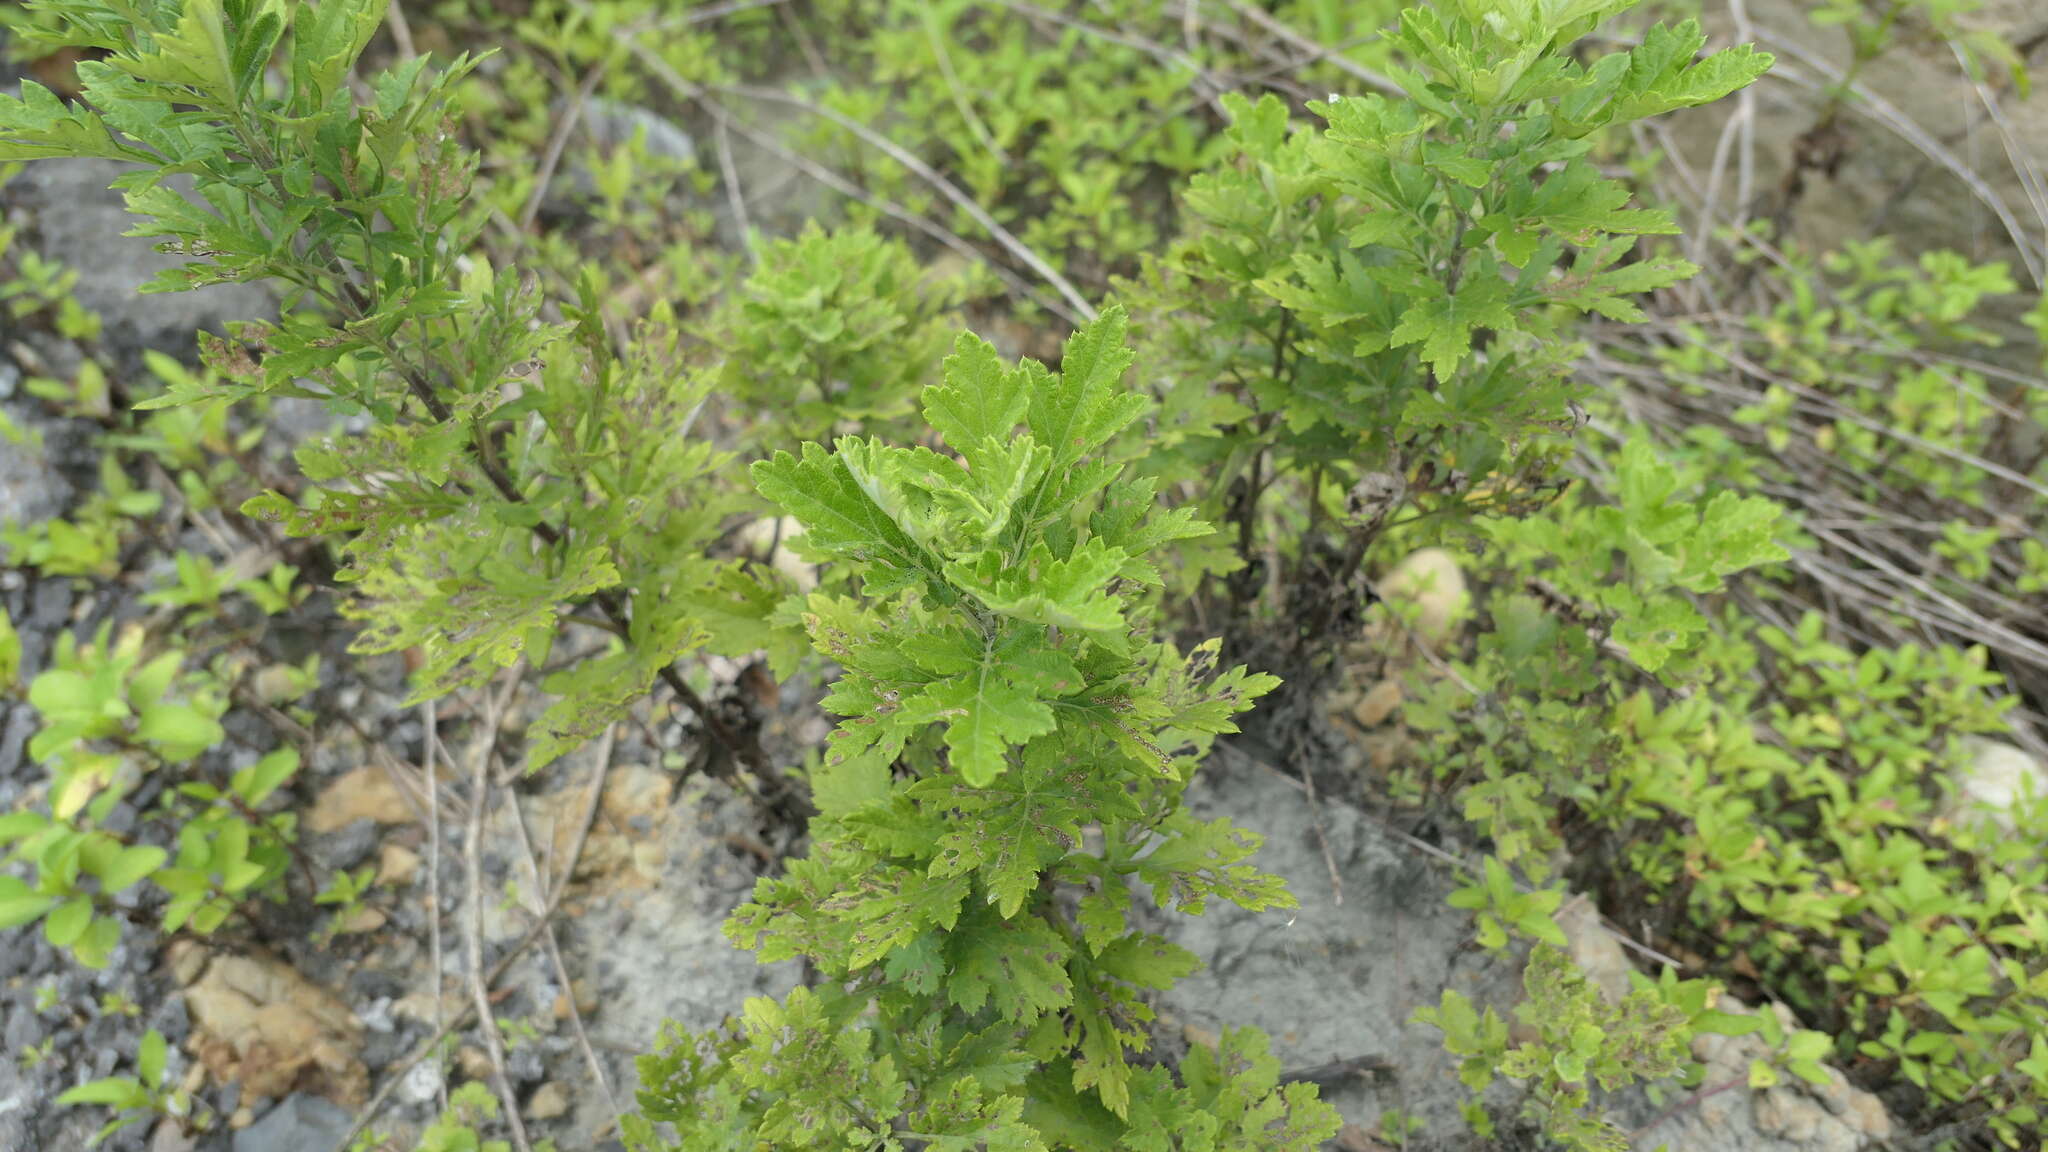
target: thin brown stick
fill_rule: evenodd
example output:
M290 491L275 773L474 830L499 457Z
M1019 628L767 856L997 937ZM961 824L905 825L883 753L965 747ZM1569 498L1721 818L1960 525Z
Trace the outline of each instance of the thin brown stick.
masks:
M623 1114L608 1077L591 1044L576 997L572 980L550 923L541 919L541 940L568 1006L571 1025L592 1076L606 1099L615 1129L622 1127ZM550 882L534 852L533 843L524 815L515 798L511 806L514 823L535 889L533 897L536 918L544 910L551 895ZM597 766L594 772L593 794L601 796L616 737L615 725L606 729L597 751ZM566 887L569 877L562 877L557 883Z
M1225 0L1229 8L1243 19L1299 52L1312 55L1316 59L1323 60L1373 89L1392 96L1404 96L1404 90L1392 78L1358 64L1343 55L1327 50L1312 39L1245 0Z
M777 6L775 14L785 30L798 45L814 80L825 81L830 77L830 70L822 54L808 30L792 11L790 5Z
M951 101L977 140L1001 166L1007 168L1013 163L1012 159L996 140L984 121L968 99L930 5L930 0L923 0L920 6L921 21L924 25L926 35Z
M444 999L441 984L443 977L443 946L441 924L443 909L440 877L441 855L441 838L437 770L438 729L436 700L427 700L421 708L425 734L423 759L426 781L428 856L428 926L430 949L430 976L434 1005L434 1021L437 1032L445 1027ZM440 1077L436 1088L438 1105L444 1113L448 1106L446 1077Z
M565 152L567 143L580 123L585 109L608 69L609 59L601 59L589 68L549 138L536 175L534 186L517 220L518 231L523 234L531 231L537 219L546 195Z
M1309 809L1311 829L1318 846L1332 889L1333 905L1340 908L1344 902L1343 886L1339 870L1329 843L1323 816L1323 805L1315 787L1313 776L1304 757L1297 765L1297 772Z
M480 733L472 776L474 789L464 853L467 911L465 930L465 949L469 991L485 1050L491 1063L491 1081L498 1096L513 1146L521 1152L532 1152L514 1088L505 1069L504 1048L493 1013L482 958L483 924L483 902L481 866L481 844L490 796L491 747L495 743L501 714L494 702L484 716L484 731ZM509 682L517 684L516 673Z
M839 111L779 90L752 85L738 84L717 87L716 91L760 103L778 103L829 121L850 132L935 188L983 228L993 239L1053 288L1075 311L1092 321L1098 312L1070 281L993 217L988 210L935 169L870 126ZM636 54L648 51L635 44Z
M1899 109L1858 81L1849 86L1858 99L1847 109L1882 124L1965 185L1977 199L1993 212L2010 238L2033 284L2044 283L2040 241L2028 235L2008 203L1975 171ZM1840 70L1799 43L1761 25L1752 25L1759 41L1811 70L1828 84L1841 84L1845 77ZM1784 65L1783 61L1770 75L1780 81L1820 87L1824 86Z
M402 60L410 61L418 55L410 26L401 0L390 0L387 12L387 22L392 34L393 42Z
M474 1004L466 1004L434 1034L396 1065L383 1084L372 1096L350 1129L334 1147L331 1152L348 1152L409 1072L422 1061L436 1054L451 1034L469 1024L475 1012ZM486 984L495 985L519 958L540 940L542 927L551 921L560 909L560 892L550 901L544 915L493 965L486 978ZM579 851L588 829L586 822L585 836L578 839ZM573 873L575 862L573 857L568 872Z
M758 255L751 241L753 229L743 189L740 183L730 144L730 128L727 117L715 117L715 143L724 188L743 250L747 255L750 264L758 263Z
M864 204L924 234L969 259L986 267L1013 291L1069 323L1079 325L1083 318L1058 299L1047 295L953 231L886 198L871 194L840 174L783 146L770 134L754 129L732 114L731 110L697 86L688 82L656 57L643 61L656 78L673 89L679 97L693 101L718 121L794 168L832 190Z

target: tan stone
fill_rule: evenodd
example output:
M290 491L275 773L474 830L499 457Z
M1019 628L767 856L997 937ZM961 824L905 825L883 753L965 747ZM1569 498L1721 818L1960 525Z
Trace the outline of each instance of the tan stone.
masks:
M445 995L437 1016L434 994L422 988L393 1002L392 1009L398 1014L424 1024L437 1025L452 1016L463 1011L469 1004L466 994L462 995L451 993Z
M253 1124L255 1118L253 1112L248 1106L244 1105L236 1109L229 1117L228 1124L230 1128L238 1130L246 1128Z
M674 777L642 765L620 765L609 774L602 803L604 815L621 827L631 827L634 819L659 820L669 809ZM563 793L571 809L579 813L587 801L587 787L572 787Z
M1568 940L1567 953L1592 984L1599 988L1610 1003L1618 1004L1628 996L1630 988L1629 974L1632 968L1616 938L1602 924L1597 907L1586 897L1567 899L1554 918Z
M466 1045L457 1052L457 1066L463 1076L470 1080L483 1081L491 1077L492 1067L488 1055L478 1047Z
M1348 689L1331 693L1324 701L1325 715L1333 722L1347 723L1352 722L1352 715L1361 698L1361 694L1355 690Z
M339 929L339 933L347 935L367 935L378 931L386 925L388 919L382 911L366 906L358 906L348 916Z
M800 591L808 592L816 588L818 581L817 566L800 559L787 543L803 533L803 525L793 517L769 518L755 520L740 532L740 540L749 552L758 556L766 551L769 565L792 581Z
M1376 684L1361 697L1353 708L1351 715L1360 726L1370 729L1381 726L1402 705L1404 698L1402 685L1397 679L1387 679Z
M1890 1115L1879 1100L1868 1093L1854 1092L1848 1094L1837 1115L1852 1128L1876 1141L1882 1141L1890 1138L1893 1126Z
M1754 1105L1754 1114L1758 1129L1763 1133L1802 1144L1811 1141L1819 1131L1825 1115L1798 1091L1788 1087L1775 1087L1762 1091Z
M197 1145L197 1136L185 1130L181 1121L172 1117L166 1117L157 1124L151 1135L148 1152L193 1152Z
M185 992L195 1034L190 1045L216 1082L239 1081L251 1096L281 1097L297 1090L317 1091L346 1106L360 1106L367 1094L368 1073L356 1056L361 1040L361 1028L346 1004L281 961L258 954L216 954L203 961L203 971Z
M2025 797L2048 794L2048 769L2019 747L2006 743L1973 737L1966 746L1968 761L1957 774L1955 794L1942 814L1962 825L1988 817L1992 825L2007 835L2013 835L2017 826L2014 811Z
M568 1089L559 1082L550 1081L541 1085L533 1094L528 1103L527 1112L530 1117L537 1120L552 1120L567 1114L571 1105L571 1097Z
M1346 1124L1339 1132L1333 1145L1341 1152L1386 1152L1389 1146L1383 1143L1364 1129L1354 1124Z
M180 987L188 987L199 980L203 974L211 955L204 946L192 940L178 940L169 947L169 958L174 978Z
M256 673L252 679L251 686L256 695L267 704L279 705L295 701L301 696L300 687L302 682L299 670L287 665L266 665Z
M1361 741L1370 768L1376 773L1385 773L1392 770L1408 750L1408 741L1402 737L1395 728L1379 732L1365 734Z
M1376 582L1377 591L1390 607L1399 612L1415 635L1424 642L1435 645L1449 639L1468 606L1469 596L1464 575L1454 555L1444 548L1426 548L1409 555Z
M380 824L399 824L413 820L413 811L386 771L376 766L368 765L356 769L335 780L322 789L305 820L305 829L315 834L330 833L366 817Z
M419 871L421 864L420 855L399 844L385 843L380 850L377 878L379 883L395 887L403 887L412 883Z
M643 877L652 879L660 877L667 858L666 847L660 843L644 842L633 846L631 856L634 870Z
M1828 1084L1819 1087L1788 1076L1777 1085L1757 1092L1744 1087L1702 1099L1697 1108L1673 1114L1654 1133L1655 1141L1673 1148L1720 1147L1730 1130L1745 1127L1802 1152L1857 1152L1889 1136L1893 1123L1880 1100L1849 1083L1837 1069L1828 1068ZM1751 1060L1771 1058L1770 1046L1757 1034L1732 1036L1704 1033L1693 1038L1693 1053L1706 1067L1705 1082L1744 1081ZM1799 1028L1799 1022L1783 1004L1771 1003L1755 1010L1729 1001L1723 1011L1773 1012L1787 1030Z
M577 979L572 982L575 1012L587 1017L595 1011L597 1004L595 992L587 980ZM569 993L558 993L553 1004L553 1015L558 1020L566 1020L570 1018L571 997Z

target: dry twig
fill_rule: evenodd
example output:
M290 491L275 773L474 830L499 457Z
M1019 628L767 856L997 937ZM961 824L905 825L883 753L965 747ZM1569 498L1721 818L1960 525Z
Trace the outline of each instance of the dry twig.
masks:
M549 919L543 915L557 887L566 887L570 878L565 875L551 882L535 855L532 840L524 815L515 798L511 806L514 824L534 886L531 911L535 914L541 933L540 937L567 1005L572 1028L593 1078L604 1095L616 1129L622 1125L622 1113L607 1075L592 1046L574 990L574 986ZM600 739L596 754L597 765L593 773L592 796L601 798L613 752L616 729L609 726Z
M441 930L442 902L440 880L441 850L440 815L438 802L437 753L439 744L436 701L428 700L421 707L424 732L423 760L427 782L426 786L428 854L428 922L431 990L434 998L434 1022L438 1033L446 1027L444 1001L441 993L443 951ZM437 1085L437 1102L444 1112L447 1107L447 1091L444 1077Z
M491 1081L499 1098L513 1146L521 1152L532 1152L518 1101L505 1068L503 1041L492 1013L489 989L483 966L483 899L481 867L481 844L490 797L490 768L506 695L492 698L483 719L472 775L474 786L464 850L466 894L465 954L468 986L481 1037L491 1064ZM517 665L508 679L508 691L518 684Z

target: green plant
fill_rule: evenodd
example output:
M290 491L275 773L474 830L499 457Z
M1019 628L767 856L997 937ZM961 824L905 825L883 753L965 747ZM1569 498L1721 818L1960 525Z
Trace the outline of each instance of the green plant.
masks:
M21 637L5 607L0 607L0 692L11 693L18 691L22 657Z
M168 1046L163 1036L152 1028L144 1037L136 1055L136 1075L101 1078L70 1089L58 1096L57 1103L64 1106L99 1105L115 1109L118 1114L93 1136L88 1144L95 1146L123 1128L161 1116L191 1128L210 1128L211 1117L195 1110L191 1094L173 1084L168 1059Z
M1562 900L1563 894L1555 891L1521 891L1499 859L1489 855L1483 862L1481 874L1451 894L1447 902L1453 906L1474 911L1478 928L1477 939L1482 946L1495 951L1507 948L1511 931L1516 936L1534 939L1559 947L1566 947L1566 938L1552 917Z
M1219 898L1257 909L1292 903L1278 882L1245 863L1257 839L1223 821L1199 823L1179 803L1204 748L1275 682L1237 669L1215 672L1213 644L1185 656L1150 636L1143 589L1159 580L1150 555L1168 542L1209 530L1185 513L1157 510L1149 483L1125 480L1105 448L1149 406L1119 383L1129 363L1122 312L1114 308L1071 338L1057 376L1030 360L1007 368L988 344L964 335L922 407L945 451L850 437L756 464L760 490L804 524L803 548L850 571L854 594L813 593L804 612L811 643L846 669L825 702L843 720L812 783L819 806L811 855L761 883L726 931L767 960L804 956L829 979L778 1002L754 999L726 1032L673 1036L642 1064L642 1115L631 1131L639 1148L898 1146L904 1139L949 1149L1202 1147L1311 1149L1337 1125L1307 1086L1276 1087L1277 1068L1257 1033L1231 1032L1218 1052L1197 1048L1174 1075L1132 1062L1148 1045L1144 990L1166 988L1195 964L1190 954L1131 925L1131 884L1190 913Z
M1420 678L1404 719L1426 736L1422 759L1436 782L1449 782L1501 854L1538 876L1571 835L1569 878L1660 911L1669 933L1723 963L1735 962L1817 1026L1771 1040L1778 1055L1752 1078L1765 1083L1780 1068L1814 1080L1826 1055L1881 1061L1950 1109L1980 1104L1988 1128L2017 1148L2035 1128L2048 1082L2001 1063L1996 1053L2031 1051L2037 1034L2043 876L2039 860L1984 838L1975 821L1937 815L1943 771L1968 751L1967 733L1998 731L2002 706L1983 694L1998 682L1978 652L1908 646L1855 653L1827 639L1821 615L1809 612L1791 631L1760 625L1734 611L1686 611L1699 624L1683 661L1658 670L1682 688L1671 695L1624 650L1600 644L1599 592L1587 586L1548 600L1523 591L1555 554L1499 551L1474 656L1443 679ZM1691 556L1711 539L1703 519L1691 521L1704 536L1680 550ZM1547 514L1581 518L1585 512L1561 503ZM1474 895L1469 902L1492 910L1501 898Z
M540 1027L532 1018L502 1019L498 1023L502 1039L508 1051L517 1049L520 1045L536 1040L540 1034Z
M213 376L178 384L144 407L273 396L309 397L370 417L368 429L305 445L297 455L309 486L295 500L273 492L244 506L298 534L345 534L360 652L421 648L420 696L478 683L520 659L565 658L545 683L561 697L530 729L529 763L541 764L602 730L660 679L781 806L797 805L757 748L711 711L674 662L706 644L744 653L758 646L772 586L712 550L731 499L712 481L723 455L687 434L704 385L676 368L674 321L657 307L628 356L614 355L591 278L565 324L539 323L537 293L481 260L465 262L483 218L464 197L476 163L444 130L451 84L475 64L465 57L434 73L423 56L372 79L360 103L347 77L385 14L377 0L339 0L314 6L265 0L193 0L119 12L93 0L36 0L44 36L105 56L78 64L82 103L68 105L34 82L0 105L0 160L93 155L140 165L119 181L140 229L193 262L160 275L148 289L167 292L222 281L272 280L290 289L292 307L278 323L252 323L202 345ZM596 652L557 651L554 637L572 621L610 634ZM203 209L162 182L174 170L194 180ZM281 51L286 67L261 66Z
M208 674L181 669L184 654L172 650L147 658L142 632L129 629L116 641L105 628L92 645L80 645L69 632L59 636L48 668L28 685L25 699L42 721L26 752L50 771L45 808L25 807L0 816L0 846L32 867L32 880L0 875L0 930L41 922L45 938L89 967L102 967L119 941L125 907L115 897L146 880L167 898L160 921L165 929L211 933L245 900L274 894L288 864L296 822L287 814L263 815L258 809L298 770L297 752L281 749L231 774L222 787L195 773L191 765L225 738L218 719L226 707L222 685ZM150 774L178 774L148 821L159 829L151 843L101 827Z
M351 925L365 908L364 897L375 883L377 872L376 865L365 865L352 872L343 869L335 872L324 887L314 897L315 904L332 908L327 920L319 935L323 943L330 943L336 936L351 929Z
M862 228L827 233L812 225L794 240L768 242L759 250L759 265L744 281L711 330L723 356L722 389L750 419L768 419L767 443L825 439L844 427L881 429L907 415L945 348L949 292L928 282L906 245Z
M511 1144L507 1141L485 1139L477 1133L477 1128L500 1116L500 1103L483 1084L473 1081L461 1086L450 1094L447 1110L421 1134L413 1152L510 1152ZM553 1152L554 1142L542 1140L533 1144L534 1152Z
M1652 989L1637 988L1621 1004L1609 1004L1560 950L1542 945L1532 952L1524 978L1528 998L1515 1010L1537 1035L1521 1042L1512 1041L1507 1023L1490 1007L1480 1012L1459 992L1446 990L1438 1007L1418 1009L1415 1019L1443 1030L1447 1049L1461 1057L1460 1079L1477 1097L1499 1076L1528 1082L1525 1106L1547 1138L1574 1152L1623 1152L1631 1146L1626 1132L1604 1116L1588 1110L1594 1085L1609 1092L1629 1084L1674 1076L1684 1067L1691 1020ZM1465 1111L1480 1135L1493 1135L1492 1121L1476 1101Z
M1639 347L1629 340L1616 349L1630 360L1645 359L1671 387L1645 409L1655 426L1686 428L1683 438L1664 434L1666 450L1728 485L1795 495L1817 521L1803 542L1818 555L1876 573L1874 588L1832 579L1849 597L1842 609L1860 626L1892 642L1909 636L1886 619L1896 595L1938 597L1950 610L1935 621L1936 635L1963 646L1989 638L2001 648L2023 648L2040 633L2022 613L2005 625L2015 584L2023 595L2036 540L2043 460L2027 431L2048 413L2041 389L1985 361L2004 355L1993 322L2014 287L2006 267L1936 250L1905 260L1889 239L1881 238L1816 257L1795 244L1759 284L1775 297L1772 306L1717 326L1677 325Z
M1407 10L1387 38L1406 70L1393 72L1407 100L1376 94L1313 105L1325 128L1293 125L1279 100L1226 97L1234 156L1194 179L1187 196L1189 235L1148 273L1143 290L1166 412L1151 468L1210 517L1236 525L1234 552L1195 557L1191 576L1278 559L1280 572L1249 569L1229 583L1225 614L1240 616L1270 588L1280 589L1297 668L1361 592L1354 582L1368 548L1383 532L1429 519L1440 534L1483 514L1511 521L1541 507L1552 494L1587 392L1570 371L1577 318L1640 319L1635 299L1695 272L1685 261L1636 252L1642 238L1677 230L1669 212L1633 207L1630 187L1601 171L1589 154L1598 133L1664 112L1711 102L1752 81L1771 60L1744 47L1698 58L1704 39L1696 23L1650 29L1637 47L1580 61L1570 49L1630 0L1563 5L1459 3ZM1271 492L1298 492L1298 500L1267 501Z
M136 484L114 454L102 456L99 469L100 487L67 519L56 518L23 524L11 518L0 522L0 548L11 563L34 568L51 576L105 579L119 572L123 541L135 522L160 510L162 494Z
M80 303L72 293L79 274L26 248L16 250L17 230L14 226L0 226L0 302L15 321L42 318L55 333L67 339L89 341L99 336L102 319ZM0 187L4 187L19 170L19 164L0 163Z
M1780 1082L1781 1074L1789 1074L1809 1083L1825 1087L1831 1082L1824 1060L1832 1053L1833 1043L1826 1034L1802 1029L1789 1029L1773 1011L1757 1015L1758 1029L1771 1050L1767 1057L1752 1061L1747 1073L1747 1083L1754 1088L1768 1087Z
M1382 1112L1379 1124L1379 1140L1396 1148L1406 1148L1410 1140L1422 1134L1428 1125L1421 1117L1413 1116L1398 1108L1388 1108Z
M54 1053L57 1036L48 1036L38 1043L24 1046L17 1059L23 1068L29 1070L36 1069L49 1060Z

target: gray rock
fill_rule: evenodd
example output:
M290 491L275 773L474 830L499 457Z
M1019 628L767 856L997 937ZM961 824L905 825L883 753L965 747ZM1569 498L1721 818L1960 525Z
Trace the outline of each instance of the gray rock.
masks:
M121 1043L128 1029L126 1018L112 1015L101 1015L89 1021L82 1032L83 1041L93 1052L111 1050Z
M651 842L662 846L658 882L632 899L594 907L576 925L574 972L594 975L602 1010L589 1022L593 1044L630 1051L646 1051L667 1019L693 1030L712 1026L737 1010L748 996L782 996L797 980L799 969L790 961L768 966L730 944L719 930L725 916L753 890L754 871L721 845L724 833L749 818L743 805L722 793L687 789L675 808L659 815Z
M14 1059L0 1059L0 1149L30 1148L30 1125L36 1110L34 1103L36 1096L35 1088L23 1074ZM8 1049L10 1056L17 1051L10 1042Z
M106 831L118 836L127 836L136 826L139 817L135 803L124 801L114 806L99 826Z
M16 931L0 937L0 988L7 987L11 978L27 974L31 969L35 952L27 931ZM0 791L0 810L8 810L8 798ZM4 755L4 745L0 745L0 755Z
M168 1043L174 1047L181 1045L190 1032L190 1018L185 997L180 994L165 998L151 1015L149 1026L163 1035Z
M505 1067L508 1077L518 1084L530 1084L546 1079L547 1070L542 1054L533 1043L524 1043L506 1053Z
M400 1082L398 1094L401 1098L413 1104L424 1104L434 1099L444 1086L444 1075L440 1067L434 1061L422 1061L409 1068Z
M367 1032L359 1056L366 1067L375 1072L393 1065L410 1053L417 1046L425 1031L410 1025L402 1025L383 1032L373 1031Z
M664 116L648 108L602 98L591 98L584 103L582 126L585 137L607 149L623 146L644 133L645 146L650 154L687 163L694 161L696 154L695 141L686 130Z
M273 400L270 412L270 427L280 435L285 443L292 444L329 433L338 422L338 417L321 401L300 397L282 397Z
M314 860L325 868L336 870L351 869L361 864L376 846L379 830L373 820L364 818L355 821L328 835L312 840L309 844L309 850Z
M0 520L13 520L26 523L47 519L61 513L73 499L73 489L68 479L52 466L46 451L33 444L20 444L5 436L0 436ZM0 404L0 423L35 430L46 422L33 415L26 405Z
M1629 978L1632 967L1617 937L1603 926L1597 906L1587 896L1575 894L1566 900L1554 918L1568 941L1567 952L1571 959L1611 1003L1619 1003L1627 997L1631 986Z
M23 790L36 783L39 770L28 762L25 753L26 742L40 724L32 709L24 704L0 703L0 808L11 810ZM6 963L6 949L0 949L0 972L4 972Z
M234 1135L232 1152L310 1152L334 1147L348 1131L352 1120L347 1112L323 1098L299 1093L287 1097L255 1123Z
M33 213L35 245L43 256L60 262L80 275L73 293L81 304L100 313L106 321L103 339L113 347L135 346L152 348L189 358L194 348L194 333L201 328L218 330L223 321L271 315L276 310L266 289L249 285L219 285L191 292L140 296L135 289L161 271L187 261L155 252L153 242L122 235L134 226L121 197L108 187L126 168L112 161L60 159L31 163L5 190L10 204Z
M1438 1003L1445 988L1456 988L1478 1004L1509 1005L1519 996L1519 966L1465 946L1473 935L1470 917L1443 902L1454 885L1437 863L1403 844L1354 807L1325 800L1320 811L1323 829L1342 889L1340 902L1314 828L1315 813L1295 781L1225 750L1209 757L1187 796L1198 819L1227 816L1265 838L1253 864L1286 880L1300 907L1256 913L1215 901L1201 917L1169 913L1161 918L1162 934L1198 955L1205 965L1160 1000L1161 1045L1179 1053L1190 1041L1212 1042L1225 1028L1258 1027L1269 1033L1274 1054L1286 1070L1328 1069L1361 1060L1384 1060L1398 1069L1391 1085L1358 1073L1316 1078L1347 1121L1376 1132L1382 1112L1394 1106L1425 1125L1419 1147L1452 1146L1468 1134L1458 1110L1466 1097L1436 1029L1409 1022L1417 1007Z
M0 1031L0 1040L4 1040L5 1050L11 1054L23 1053L42 1041L47 1031L31 1003L25 999L8 1012L4 1031Z
M364 1000L393 999L403 997L407 991L406 983L400 975L381 968L365 968L352 973L348 979L348 986L352 997Z

